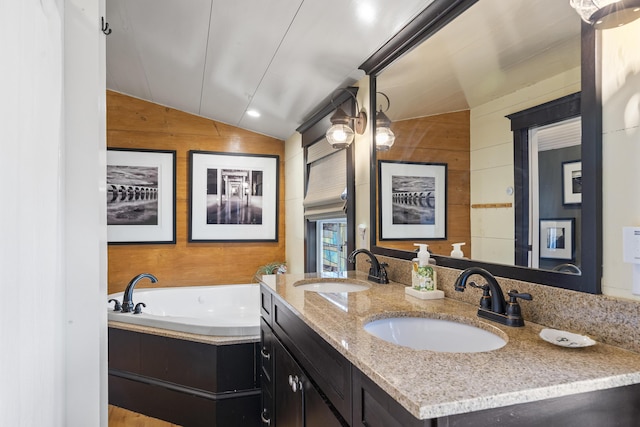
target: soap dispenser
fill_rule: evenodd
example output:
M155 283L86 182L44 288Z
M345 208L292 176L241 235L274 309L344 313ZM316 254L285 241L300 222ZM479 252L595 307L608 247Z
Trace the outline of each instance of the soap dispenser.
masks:
M451 252L451 257L458 258L463 258L464 254L462 250L461 251L461 246L466 244L463 242L461 243L456 243L452 244L453 249Z
M437 273L434 268L430 265L430 254L428 250L428 245L423 243L413 244L419 247L417 257L412 260L412 286L405 288L405 292L410 295L423 299L444 298L444 292L437 290Z

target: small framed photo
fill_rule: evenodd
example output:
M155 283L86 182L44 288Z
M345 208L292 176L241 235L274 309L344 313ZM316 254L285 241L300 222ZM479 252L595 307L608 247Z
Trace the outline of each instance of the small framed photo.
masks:
M561 219L540 219L540 258L568 260L574 260L575 230L575 218L563 218Z
M190 151L190 185L189 242L217 242L222 241L231 242L278 241L279 156L275 155L257 155L199 151Z
M562 162L562 171L563 205L574 205L581 204L582 198L582 178L581 161L576 161Z
M395 161L378 161L378 196L380 220L380 240L446 239L446 218L447 164L439 163L426 163Z
M107 148L107 176L106 183L107 205L107 235L109 244L175 244L176 182L175 170L176 166L176 151L135 149Z

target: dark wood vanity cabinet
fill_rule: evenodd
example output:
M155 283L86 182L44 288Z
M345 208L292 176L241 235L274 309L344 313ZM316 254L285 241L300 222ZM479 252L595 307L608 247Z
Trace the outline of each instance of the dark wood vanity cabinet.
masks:
M356 427L533 427L541 426L557 427L636 427L640 425L640 384L603 390L437 418L421 420L416 418L317 334L275 295L263 285L262 310L262 418L265 426L315 426L328 427L349 425ZM295 392L290 383L295 383Z
M306 370L302 368L274 333L263 317L261 324L261 370L262 404L261 419L264 426L310 427L339 427L349 425L337 412L331 403L323 394L312 380Z

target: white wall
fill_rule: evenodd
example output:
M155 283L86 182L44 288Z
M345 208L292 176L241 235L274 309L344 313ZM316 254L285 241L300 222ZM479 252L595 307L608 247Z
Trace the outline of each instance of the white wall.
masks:
M375 112L369 112L370 92L369 77L365 76L356 84L359 88L357 96L357 100L360 108L366 110L368 122L366 129L363 135L357 135L353 143L355 147L354 155L355 159L356 209L356 215L355 222L356 230L359 224L363 224L367 227L364 240L360 236L356 231L356 241L355 248L364 248L369 249L370 234L372 227L370 223L370 164L371 160L370 155L370 146L372 139L371 124L375 119Z
M604 251L603 267L604 273L602 289L604 294L639 300L640 296L635 296L631 294L632 274L632 265L622 262L622 226L640 226L640 191L637 186L640 181L640 69L640 50L637 45L640 38L640 19L623 27L602 31L602 65L603 131L603 231Z
M504 116L580 91L580 68L578 67L472 109L470 113L471 161L471 204L514 203L513 196L507 194L507 188L514 186L513 135L510 129L510 120ZM471 209L472 250L471 258L475 260L484 260L507 264L513 264L514 232L514 212L513 208Z
M305 236L304 223L304 209L303 205L304 195L304 155L302 147L302 139L301 134L297 132L285 141L285 225L286 259L289 273L304 273L304 240Z
M106 386L106 249L103 224L105 193L98 189L104 174L104 36L98 31L100 0L22 0L0 3L0 80L3 94L0 103L1 148L0 177L3 187L0 217L0 283L4 300L0 317L0 426L50 426L79 427L107 425Z

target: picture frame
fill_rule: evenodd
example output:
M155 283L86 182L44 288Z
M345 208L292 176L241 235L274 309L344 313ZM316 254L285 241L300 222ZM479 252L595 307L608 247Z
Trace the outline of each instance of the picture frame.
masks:
M556 219L540 219L540 258L567 260L574 260L575 236L575 218L558 218Z
M439 240L446 239L447 164L380 160L378 164L378 179L379 197L378 201L380 234L380 240Z
M261 241L278 242L279 164L279 155L240 154L191 150L189 154L190 178L189 242L256 242Z
M117 148L107 148L107 175L106 182L107 204L107 244L176 244L176 151L164 150Z
M563 205L577 205L581 204L582 198L582 168L580 160L562 162L562 181L563 201Z

